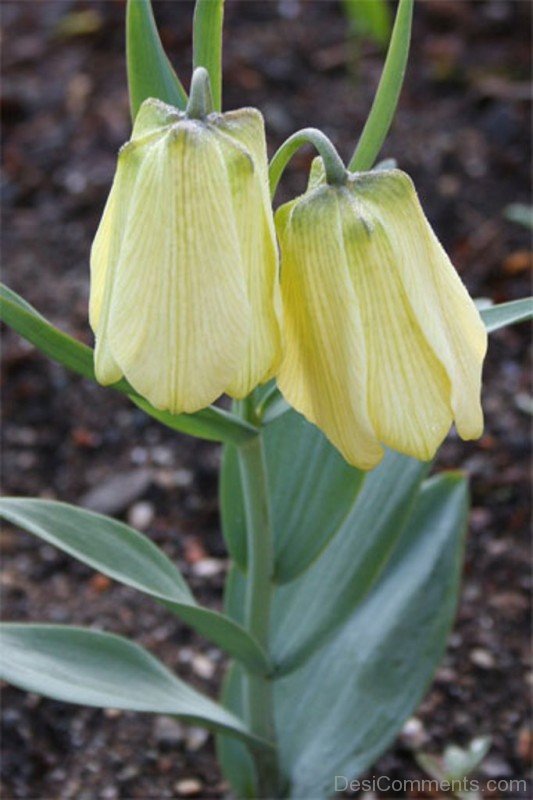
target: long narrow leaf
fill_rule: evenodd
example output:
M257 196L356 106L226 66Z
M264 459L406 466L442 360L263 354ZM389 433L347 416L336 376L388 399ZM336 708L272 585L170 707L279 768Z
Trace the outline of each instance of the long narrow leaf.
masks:
M530 320L533 318L533 298L530 297L502 304L489 307L480 311L481 316L486 326L488 332L490 333L508 325Z
M209 72L214 108L219 112L222 108L222 39L224 4L224 0L196 0L193 27L193 67L203 67Z
M7 287L0 285L0 319L11 327L25 339L33 344L44 354L82 376L95 380L93 353L91 349L53 326L28 303ZM129 396L132 401L146 413L168 427L181 432L209 440L239 444L257 433L252 426L228 412L213 406L192 414L173 415L168 412L157 410L137 394L124 379L110 387Z
M299 671L275 683L280 752L286 773L291 779L290 798L325 800L334 794L336 776L345 776L349 781L368 769L390 744L406 720L416 709L441 658L457 604L468 503L468 492L464 477L448 473L432 479L424 485L388 567L373 590L327 645L313 656Z
M305 573L291 583L279 588L274 597L272 647L273 659L281 674L293 670L328 639L364 598L378 578L387 562L408 518L421 481L430 466L397 453L388 452L381 465L367 475L353 507L338 531L322 554Z
M224 731L257 746L258 742L249 732L244 722L176 677L160 662L146 650L125 638L103 632L71 626L5 623L0 626L0 674L3 679L20 688L61 701L104 708L109 707L143 712L169 714L216 731Z
M128 79L131 114L133 121L143 101L150 97L158 98L181 109L185 108L188 97L163 49L154 18L150 0L128 0L126 16L126 42Z
M165 555L145 536L117 520L64 503L30 498L0 498L0 516L15 525L19 526L101 572L154 598L207 638L254 671L261 672L268 670L268 662L262 650L243 628L227 616L198 605L195 601L181 575Z
M371 110L354 153L349 163L349 170L354 171L362 171L371 169L380 151L394 117L404 78L410 46L411 28L414 0L400 0L388 51L383 70Z

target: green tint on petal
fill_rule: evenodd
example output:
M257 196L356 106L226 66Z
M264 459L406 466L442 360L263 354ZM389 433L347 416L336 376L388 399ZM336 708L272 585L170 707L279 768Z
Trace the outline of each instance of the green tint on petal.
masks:
M429 345L446 370L451 386L450 402L459 435L464 439L476 439L482 434L483 416L480 400L482 366L487 346L487 333L478 311L457 273L424 215L411 179L399 170L365 174L360 184L356 181L354 188L382 222L395 256L400 277L414 315Z
M343 203L344 242L354 288L361 314L368 362L368 376L367 393L370 418L377 437L382 443L398 451L424 461L430 460L448 432L453 420L449 400L450 384L445 371L427 343L422 330L413 315L399 275L394 252L390 245L386 229L379 223L373 221L366 236L350 236L356 210L347 196Z
M337 189L323 187L278 211L276 218L282 254L282 292L284 311L285 354L278 377L278 384L287 401L310 421L318 425L349 462L363 469L370 469L380 461L383 452L372 429L368 415L366 395L367 363L360 310L351 279L349 266L343 246L342 226ZM361 237L366 235L361 224Z

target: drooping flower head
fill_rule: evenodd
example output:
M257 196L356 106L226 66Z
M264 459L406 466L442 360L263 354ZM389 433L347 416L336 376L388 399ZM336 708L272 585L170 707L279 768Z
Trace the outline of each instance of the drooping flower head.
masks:
M281 280L284 317L285 352L277 382L287 401L322 429L349 462L365 470L374 467L383 456L382 444L425 461L431 459L454 421L462 439L479 438L484 423L480 402L481 369L486 349L486 332L476 308L424 215L411 179L399 169L349 174L343 186L327 184L319 159L314 164L307 193L279 208L275 220L281 247Z
M239 398L245 396L259 383L271 378L280 360L278 258L267 180L267 163L263 116L252 108L194 118L156 99L145 100L136 118L131 140L120 150L116 175L91 252L90 322L96 337L95 372L100 383L110 384L125 376L135 390L158 408L176 413L197 411L211 403L224 392Z

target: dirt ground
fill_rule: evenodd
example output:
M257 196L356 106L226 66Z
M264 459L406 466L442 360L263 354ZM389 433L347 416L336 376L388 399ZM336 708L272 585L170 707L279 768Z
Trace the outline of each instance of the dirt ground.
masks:
M3 0L3 22L3 279L62 329L90 344L87 316L89 249L113 174L116 152L130 132L124 58L124 2ZM417 4L412 54L401 106L382 156L392 156L414 177L426 211L472 294L503 302L529 293L530 234L503 214L509 203L530 202L530 6L527 0L423 0ZM482 777L521 778L527 775L531 734L526 700L529 683L528 547L530 398L526 369L528 330L522 325L493 335L485 373L486 432L480 442L464 444L450 437L441 450L437 469L461 466L471 477L473 505L461 607L445 659L410 729L371 771L394 778L423 777L413 758L411 744L437 754L450 742L465 744L481 733L492 736L492 747L481 769ZM202 602L220 608L226 557L219 531L217 496L218 447L174 434L145 417L126 400L77 377L45 359L7 329L3 349L3 491L86 504L125 519L146 532L178 563ZM4 798L111 800L115 798L223 797L225 789L215 763L211 737L167 719L64 705L8 688L4 692L2 781ZM363 43L357 60L338 2L227 0L225 55L225 106L256 105L265 113L271 153L291 132L309 124L324 129L347 158L363 123L379 76L383 56L373 43ZM157 605L89 570L29 536L7 527L2 536L4 618L92 625L135 638L199 688L215 696L224 665L221 655ZM165 46L186 85L190 76L192 3L169 1L154 4ZM282 200L302 188L310 153L295 157L278 199Z

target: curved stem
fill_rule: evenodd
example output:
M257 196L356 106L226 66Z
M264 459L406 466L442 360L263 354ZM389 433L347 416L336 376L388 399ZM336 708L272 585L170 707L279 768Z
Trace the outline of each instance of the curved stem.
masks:
M346 168L332 143L320 130L313 128L306 128L290 136L281 146L272 158L269 169L269 176L271 196L273 198L282 174L289 161L298 149L305 144L312 144L321 156L325 167L327 182L334 185L341 185L345 183L347 175Z
M248 546L247 590L245 608L245 624L248 631L268 653L271 603L273 587L273 536L270 513L266 468L262 437L257 436L238 448L239 464L244 500ZM275 743L275 732L272 677L247 673L245 686L247 719L252 731L262 738ZM253 752L257 771L259 798L278 797L278 769L276 752L266 750ZM241 415L247 420L255 419L251 396L240 404Z
M197 0L194 11L193 28L193 68L204 67L209 74L213 99L213 109L221 112L222 102L222 40L224 5L224 0Z
M356 148L348 166L350 171L364 171L372 168L390 128L396 109L404 79L409 51L414 0L400 0L383 70L371 110Z
M209 74L204 67L199 67L194 70L191 81L190 94L186 109L186 115L191 119L203 119L213 111L213 102Z

